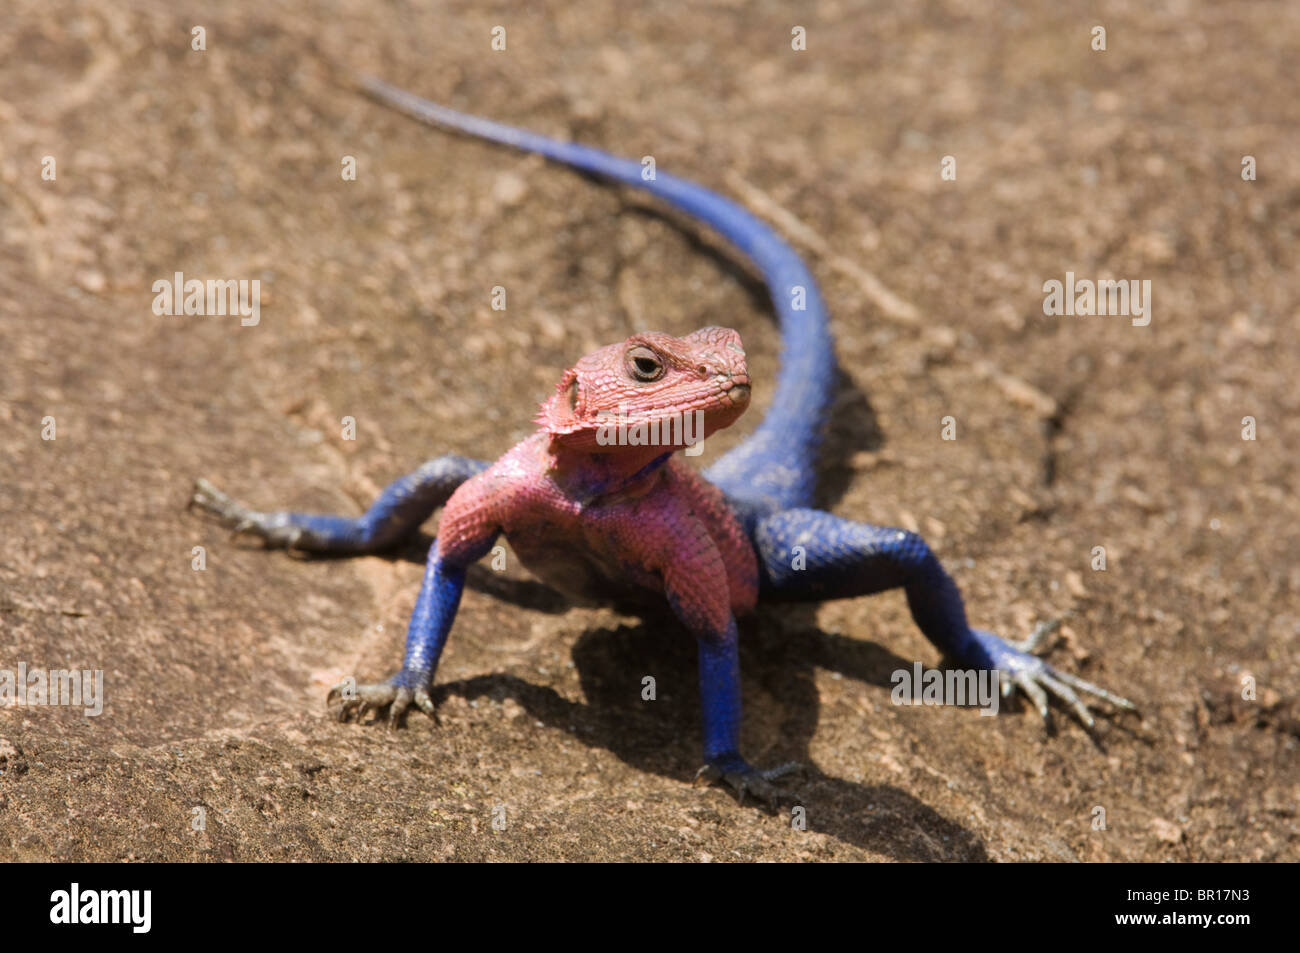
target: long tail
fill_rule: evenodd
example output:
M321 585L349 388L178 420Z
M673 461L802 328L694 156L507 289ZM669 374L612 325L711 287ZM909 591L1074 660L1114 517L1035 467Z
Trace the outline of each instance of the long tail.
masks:
M813 276L795 252L770 227L736 203L684 179L658 171L653 179L644 178L642 164L581 145L557 141L531 132L462 113L424 99L375 78L366 77L359 80L365 91L380 101L425 122L526 151L649 192L715 229L752 261L764 277L778 318L783 342L782 363L769 412L750 438L720 459L705 475L735 500L763 510L812 505L815 488L815 465L833 395L835 360L826 309Z

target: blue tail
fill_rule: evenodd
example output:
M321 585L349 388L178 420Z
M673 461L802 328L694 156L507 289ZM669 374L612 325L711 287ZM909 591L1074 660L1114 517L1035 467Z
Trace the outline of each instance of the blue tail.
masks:
M706 471L706 475L736 502L757 510L812 506L815 487L815 464L832 398L835 362L826 309L812 275L796 253L771 228L739 205L687 180L663 173L644 179L641 163L585 146L557 141L531 132L452 110L368 76L360 81L364 89L379 100L421 120L525 151L650 192L718 231L758 267L767 284L780 325L783 342L782 363L769 413L751 436Z

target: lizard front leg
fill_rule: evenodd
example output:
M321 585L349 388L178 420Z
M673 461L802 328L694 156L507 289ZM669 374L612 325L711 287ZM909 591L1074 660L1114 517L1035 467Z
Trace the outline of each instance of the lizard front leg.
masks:
M445 455L429 461L415 471L400 478L385 488L365 514L355 517L287 512L259 512L230 497L205 480L197 479L190 505L217 517L237 534L253 535L270 548L283 548L315 553L360 554L382 551L413 532L466 481L488 467L485 462L452 455Z
M446 503L435 542L430 551L423 581L408 627L405 654L401 669L385 681L356 687L352 692L350 680L340 684L330 691L328 700L342 699L341 721L353 714L359 719L368 707L387 708L390 728L398 726L411 702L432 716L435 710L430 691L437 667L460 602L468 567L489 552L503 529L502 519L510 510L511 487L496 467L490 467L459 485Z
M702 716L704 765L696 776L724 782L733 788L741 801L750 793L774 806L783 793L770 782L801 767L795 763L764 771L751 766L740 753L740 730L742 714L737 625L729 604L728 580L721 556L697 523L677 535L681 548L676 559L662 570L668 602L677 616L696 638L698 646L698 674Z
M697 638L699 649L699 686L703 719L704 753L705 764L697 773L697 779L721 780L733 788L742 804L746 794L752 794L773 806L779 801L784 793L770 782L802 768L796 762L763 771L752 766L739 753L739 734L742 714L737 629L734 619L730 619L727 629L723 633L702 635Z
M401 669L385 681L355 686L348 680L331 689L326 702L342 701L339 718L345 720L354 715L358 722L368 708L387 709L389 727L397 727L412 702L432 717L436 711L430 692L438 663L454 620L463 591L468 565L490 551L496 537L495 533L468 546L460 546L454 554L445 553L436 541L430 552L422 585L408 626L405 653Z
M790 509L759 518L752 533L759 561L761 585L765 597L798 600L855 597L902 586L914 619L927 638L946 655L973 668L1004 671L1003 694L1016 686L1029 697L1043 718L1047 719L1049 692L1068 704L1088 729L1095 721L1080 695L1091 695L1124 709L1133 709L1132 703L1078 677L1052 667L1033 653L1052 626L1041 626L1024 642L1007 642L992 633L969 626L959 589L923 540L912 532L849 521L815 509Z

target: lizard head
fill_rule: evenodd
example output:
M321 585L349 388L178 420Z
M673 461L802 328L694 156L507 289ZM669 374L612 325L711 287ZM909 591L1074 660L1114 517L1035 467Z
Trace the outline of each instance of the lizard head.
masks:
M582 358L564 374L553 397L543 404L536 422L554 438L569 448L599 453L657 446L666 451L682 449L733 423L750 403L750 381L739 333L727 328L707 327L680 338L657 332L638 333L619 344L604 347Z

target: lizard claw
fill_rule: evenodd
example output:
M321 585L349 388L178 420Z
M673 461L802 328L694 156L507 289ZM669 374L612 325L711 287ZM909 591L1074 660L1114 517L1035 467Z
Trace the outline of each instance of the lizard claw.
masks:
M794 801L792 794L770 783L788 774L805 771L803 766L795 761L770 769L763 770L757 769L737 757L733 759L722 759L705 765L696 772L695 783L703 779L711 783L723 781L735 791L739 804L743 805L746 793L752 794L767 805L770 809L775 810L783 799Z
M1007 698L1017 687L1028 697L1045 722L1049 717L1049 693L1069 706L1083 725L1090 730L1095 727L1095 720L1080 693L1101 699L1120 709L1136 711L1136 706L1128 700L1067 672L1054 668L1036 655L1049 635L1060 627L1060 619L1039 624L1026 639L1015 642L1000 639L991 633L980 630L972 630L977 642L987 657L987 662L1002 673L1002 695Z

